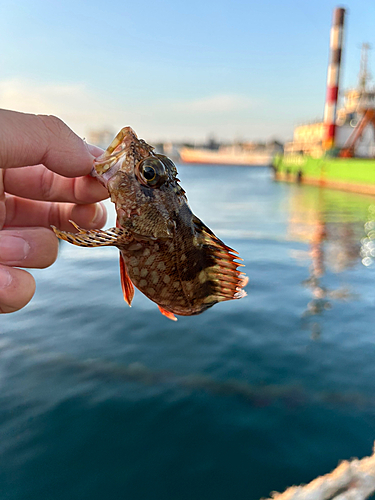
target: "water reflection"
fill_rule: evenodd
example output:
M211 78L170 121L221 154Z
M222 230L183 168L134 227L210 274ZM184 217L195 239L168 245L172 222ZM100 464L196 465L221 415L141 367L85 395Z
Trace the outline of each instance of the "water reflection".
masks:
M368 214L367 221L364 226L364 230L366 235L361 241L361 249L360 253L362 260L363 265L370 266L374 262L375 252L375 205L371 204L368 208Z
M290 239L309 243L308 257L312 260L309 269L309 276L301 283L311 291L311 298L302 316L312 333L313 338L319 337L321 330L320 324L314 316L319 316L332 307L332 301L337 300L347 301L356 299L360 290L354 291L344 284L336 288L329 288L324 285L324 276L328 273L339 274L361 263L366 266L370 266L375 256L375 206L372 198L319 188L307 188L303 186L295 189L290 199L290 215L288 231ZM299 260L305 256L295 252L295 257Z

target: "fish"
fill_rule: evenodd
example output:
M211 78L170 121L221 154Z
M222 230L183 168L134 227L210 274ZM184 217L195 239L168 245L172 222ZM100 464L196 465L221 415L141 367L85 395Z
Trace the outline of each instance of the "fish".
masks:
M154 148L138 137L131 127L123 127L103 154L94 160L91 174L108 189L111 200L115 205L117 218L116 227L105 230L85 230L70 220L77 232L66 232L52 226L57 237L75 245L87 247L116 246L120 252L120 271L122 291L125 301L131 306L135 287L157 304L162 314L172 320L177 320L176 315L189 316L201 313L219 302L245 297L247 278L238 268L242 266L238 253L218 238L190 209L185 192L181 186L175 164L166 156L155 152Z

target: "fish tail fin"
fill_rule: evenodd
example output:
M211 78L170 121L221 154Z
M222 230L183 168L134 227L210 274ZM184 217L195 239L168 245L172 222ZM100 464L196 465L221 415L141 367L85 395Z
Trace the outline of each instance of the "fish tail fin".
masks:
M194 216L193 220L196 231L198 241L201 243L203 252L205 252L206 257L210 264L204 271L202 279L207 279L211 288L209 296L204 299L205 303L212 305L216 302L242 298L246 296L246 292L242 289L248 284L248 277L237 268L244 266L237 260L242 260L236 251L222 242L204 223Z

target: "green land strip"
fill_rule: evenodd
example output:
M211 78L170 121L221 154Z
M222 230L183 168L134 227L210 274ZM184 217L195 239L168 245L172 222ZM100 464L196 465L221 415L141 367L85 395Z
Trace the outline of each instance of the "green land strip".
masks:
M274 165L279 173L285 174L289 174L294 178L300 171L303 177L319 180L345 182L356 184L371 184L375 185L375 159L349 158L333 158L328 156L321 158L314 158L306 156L295 155L289 156L282 156L275 158Z

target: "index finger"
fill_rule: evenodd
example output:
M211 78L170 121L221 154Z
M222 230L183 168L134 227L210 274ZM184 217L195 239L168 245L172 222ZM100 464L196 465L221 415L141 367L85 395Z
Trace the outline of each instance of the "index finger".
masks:
M73 177L86 175L90 173L92 168L94 157L89 151L84 141L80 138L59 118L52 116L29 114L0 109L0 168L7 168L43 164L49 169L66 177Z
M59 175L47 169L42 165L4 170L4 188L5 192L20 197L36 200L47 201L70 202L79 204L88 203L94 203L108 197L108 190L103 186L94 178L90 176L86 176L74 178L67 178Z

